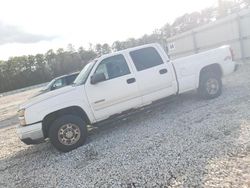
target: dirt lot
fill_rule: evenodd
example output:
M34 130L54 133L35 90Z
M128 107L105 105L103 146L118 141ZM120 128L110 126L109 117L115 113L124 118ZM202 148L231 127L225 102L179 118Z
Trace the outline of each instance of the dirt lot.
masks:
M0 143L1 147L0 156L0 187L238 187L250 187L250 65L245 65L237 72L224 79L224 90L222 96L216 99L209 101L200 100L194 93L183 94L177 98L113 124L97 128L90 132L87 144L69 153L61 153L55 150L48 142L34 146L27 146L17 139L14 126L0 128ZM37 91L33 90L9 96L0 98L0 126L5 126L17 123L15 115L17 105Z

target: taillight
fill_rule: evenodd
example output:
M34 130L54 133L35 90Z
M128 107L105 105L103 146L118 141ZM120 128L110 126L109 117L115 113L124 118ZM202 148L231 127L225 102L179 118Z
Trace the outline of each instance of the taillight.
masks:
M234 59L234 52L232 48L230 46L230 51L232 59L233 61Z

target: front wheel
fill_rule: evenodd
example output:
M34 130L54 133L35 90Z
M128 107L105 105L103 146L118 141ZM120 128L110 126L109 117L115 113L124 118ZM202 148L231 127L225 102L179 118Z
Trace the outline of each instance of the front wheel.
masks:
M221 95L222 91L222 82L221 77L213 73L212 73L206 72L208 73L204 73L204 76L203 74L200 81L200 85L198 89L198 92L201 97L205 99L212 99L217 97Z
M61 117L54 121L49 130L49 137L53 146L60 151L65 152L71 151L72 150L84 144L85 141L87 136L87 127L85 122L79 117L72 115L66 115Z

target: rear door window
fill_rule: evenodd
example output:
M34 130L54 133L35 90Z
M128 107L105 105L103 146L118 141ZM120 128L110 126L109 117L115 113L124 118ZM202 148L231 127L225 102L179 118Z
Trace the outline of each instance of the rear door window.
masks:
M138 71L143 71L143 70L163 64L163 61L161 57L158 52L157 52L155 48L151 47L146 47L148 48L145 48L129 52L132 59L137 70Z

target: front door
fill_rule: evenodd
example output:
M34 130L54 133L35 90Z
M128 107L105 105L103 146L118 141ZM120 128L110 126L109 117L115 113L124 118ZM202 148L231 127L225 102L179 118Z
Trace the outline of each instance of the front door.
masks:
M131 69L128 65L127 62L122 54L119 54L114 56L108 57L102 60L98 63L93 70L85 86L88 99L97 121L105 119L112 115L117 114L132 108L136 108L142 105L142 100L139 94L137 83L134 74ZM106 80L95 84L91 84L90 80L91 76L96 73L104 73Z

